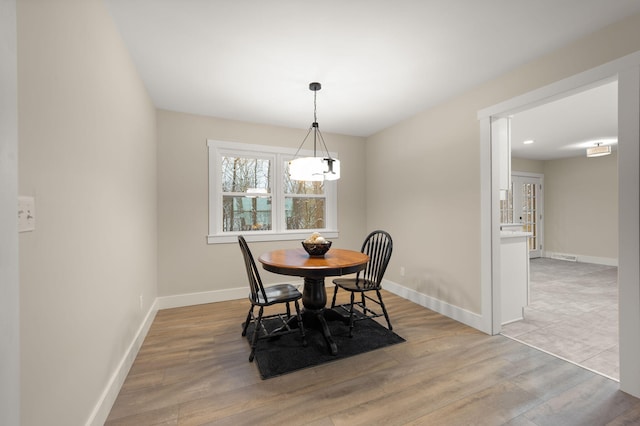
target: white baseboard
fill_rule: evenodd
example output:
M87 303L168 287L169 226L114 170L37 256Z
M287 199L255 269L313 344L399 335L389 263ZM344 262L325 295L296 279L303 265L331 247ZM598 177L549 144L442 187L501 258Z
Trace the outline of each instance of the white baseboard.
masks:
M590 256L573 254L567 253L562 253L546 251L543 253L543 257L560 259L569 258L575 258L575 261L579 262L596 264L608 266L618 266L618 258L611 258Z
M249 291L247 287L236 288L159 297L154 301L122 359L113 374L87 422L86 426L98 426L104 424L153 321L158 310L240 299L246 298ZM390 281L384 280L383 285L384 289L411 301L483 332L481 316L442 301L423 294ZM302 281L291 283L302 288ZM326 287L333 287L332 282L327 282Z
M241 299L246 298L249 292L248 287L242 287L240 288L236 288L184 294L158 297L157 300L159 310L173 308L190 306L209 303Z
M484 324L482 315L477 314L437 299L400 285L394 282L385 279L383 282L383 288L397 295L455 320L469 326L486 333L483 324Z
M247 298L249 291L248 286L243 287L194 293L183 294L168 296L157 297L158 310L212 303L225 301L242 299ZM302 289L302 281L299 282L290 280L286 282L294 285L298 285Z
M146 315L122 358L107 384L95 407L86 423L87 426L100 426L104 424L109 414L132 365L156 315L158 308L157 309L157 298L149 309Z
M484 331L482 324L482 316L418 292L385 279L383 282L383 288L399 296L479 330ZM157 306L158 310L197 305L202 304L242 299L247 297L249 290L247 287L236 288L168 296L157 297ZM298 282L287 281L298 286L302 292L302 281ZM333 284L327 280L326 287L333 288Z

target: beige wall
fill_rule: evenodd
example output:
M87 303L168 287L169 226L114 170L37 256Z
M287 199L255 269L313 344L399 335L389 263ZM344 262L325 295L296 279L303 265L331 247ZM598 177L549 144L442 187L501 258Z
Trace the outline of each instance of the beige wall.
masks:
M537 173L541 174L544 173L544 161L526 159L511 157L511 167L512 173L517 172Z
M618 260L618 194L617 153L608 156L596 158L577 157L559 160L545 161L544 173L545 179L544 206L545 222L544 243L546 252L552 252Z
M156 158L155 111L102 0L19 0L17 7L18 51L19 156L19 194L35 196L36 206L36 231L20 234L21 338L21 409L23 425L82 425L88 420L157 294Z
M208 230L208 168L207 139L298 148L306 133L306 129L291 129L261 125L159 110L157 114L158 144L159 296L169 296L229 289L246 288L246 274L237 243L221 244L207 244L206 237ZM363 138L324 134L329 150L339 153L342 177L338 181L338 223L341 237L334 239L334 247L359 249L366 234L365 211L365 151ZM263 252L277 248L298 247L300 241L280 241L265 243L251 243L250 247L256 257ZM280 282L293 279L265 272L261 275L267 283Z
M577 157L542 161L517 158L512 158L512 171L544 174L544 252L577 255L585 260L613 263L617 262L618 254L618 191L617 152L613 152L610 156L595 158Z
M480 197L479 174L479 139L475 111L456 101L428 111L369 138L367 142L367 226L387 229L394 238L394 253L385 277L420 293L479 313L479 231L480 219L478 209ZM405 268L405 276L400 275L401 266Z
M472 312L481 313L480 234L479 224L480 204L480 134L477 116L478 111L631 53L640 50L640 15L635 15L528 64L389 128L369 138L367 144L367 221L369 227L381 227L391 230L396 242L394 255L387 273L387 278L418 292ZM400 266L405 266L405 276L400 276Z

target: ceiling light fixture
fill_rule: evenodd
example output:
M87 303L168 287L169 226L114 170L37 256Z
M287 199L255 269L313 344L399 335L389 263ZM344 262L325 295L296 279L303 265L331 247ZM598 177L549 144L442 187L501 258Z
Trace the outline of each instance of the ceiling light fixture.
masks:
M533 144L534 142L534 140L530 139L531 140L527 140L523 141L523 144L526 145Z
M610 145L602 146L601 143L596 143L596 147L587 148L586 152L586 156L591 158L592 157L596 157L605 156L611 154L611 147Z
M316 106L316 97L317 93L321 88L321 84L317 82L313 82L309 84L309 89L314 92L314 120L296 153L293 160L289 161L289 175L292 180L313 181L336 180L340 178L340 161L331 157L319 128L317 121ZM313 131L313 157L304 157L296 158L302 147L309 136ZM321 141L326 153L326 157L316 157L316 150L318 138Z

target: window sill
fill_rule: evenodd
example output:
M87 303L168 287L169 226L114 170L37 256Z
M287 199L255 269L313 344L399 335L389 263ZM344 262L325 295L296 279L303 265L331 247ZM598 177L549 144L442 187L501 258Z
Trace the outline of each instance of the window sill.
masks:
M232 233L226 233L223 235L207 235L207 244L220 244L237 243L239 234L241 235L249 242L266 242L275 241L304 240L310 236L313 230L303 230L305 231L285 232L257 231L236 232ZM339 238L339 231L335 230L331 231L325 230L320 232L326 238Z

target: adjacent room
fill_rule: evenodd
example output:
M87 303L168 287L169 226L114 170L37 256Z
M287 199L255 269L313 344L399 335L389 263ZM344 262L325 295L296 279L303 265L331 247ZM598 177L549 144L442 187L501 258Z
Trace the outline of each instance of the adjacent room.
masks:
M215 0L3 0L0 4L0 230L0 425L225 424L269 423L290 424L467 424L479 420L488 424L595 424L640 422L640 262L640 134L640 2L636 0L506 2L502 1L327 1L318 3ZM553 178L575 167L571 160L512 160L511 171L545 175L544 251L557 255L616 260L618 296L619 382L503 336L500 299L511 279L501 275L500 220L501 148L492 142L492 124L526 109L615 81L617 86L617 144L611 155L594 160L616 169L617 178L577 192L583 203L596 188L610 195L597 204L617 211L617 217L571 210L555 201L577 203ZM280 305L292 305L280 331L292 331L292 353L314 347L313 330L330 362L263 379L257 357L271 349L248 339L261 321L246 312L253 303L257 313L265 300L248 297L252 263L239 237L245 238L264 286L280 288ZM367 268L377 251L366 252L367 237L376 230L375 238L392 237L392 253L371 296L385 301L380 316L370 320L350 315L350 296L363 290L348 280ZM341 359L332 358L358 339L369 320L390 339L387 345ZM278 255L305 252L301 243L307 240L329 251L305 254L323 273ZM333 289L339 288L336 304L346 306L340 331L330 326ZM294 160L310 159L311 178L294 177ZM604 251L580 251L587 244L562 232L571 229Z
M575 94L514 114L511 118L511 163L512 189L503 202L503 228L526 230L532 234L528 242L530 276L527 303L503 322L503 334L541 349L615 379L619 378L617 262L618 247L617 80L585 89Z

